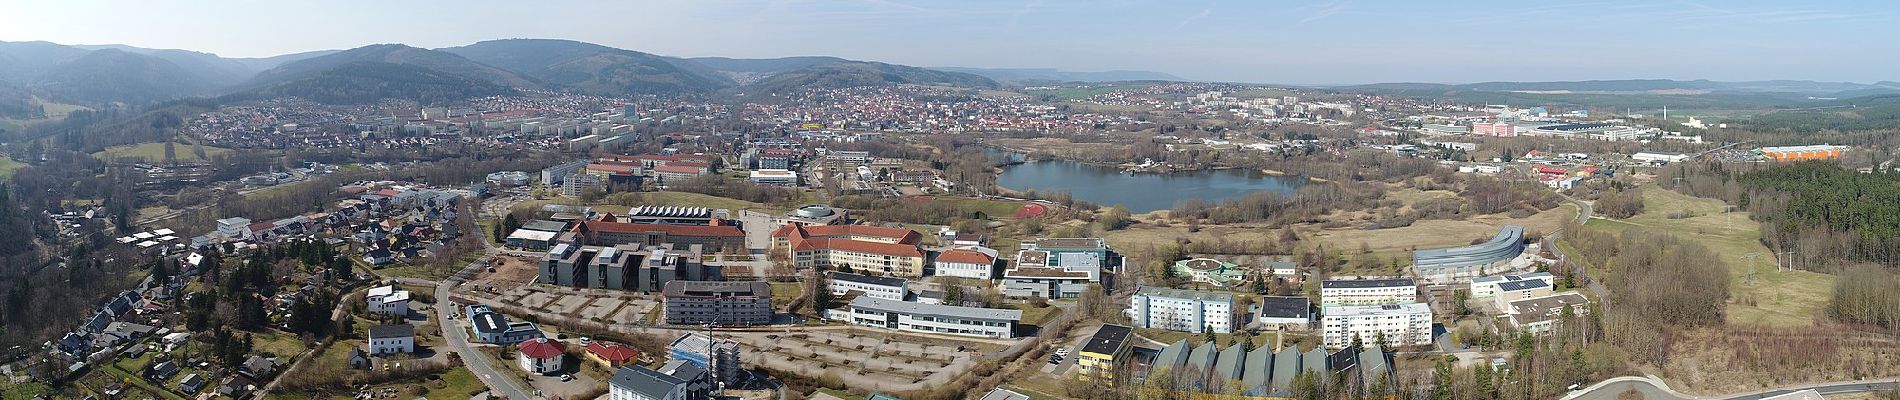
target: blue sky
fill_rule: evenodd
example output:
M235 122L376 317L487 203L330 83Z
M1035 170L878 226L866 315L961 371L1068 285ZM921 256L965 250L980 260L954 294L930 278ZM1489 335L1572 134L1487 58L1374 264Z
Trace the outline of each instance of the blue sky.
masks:
M251 57L379 43L402 43L423 47L457 46L487 39L522 37L571 39L666 55L752 57L827 55L921 66L1042 67L1087 71L1122 69L1156 70L1194 79L1278 83L1452 82L1658 78L1732 80L1796 79L1867 82L1900 79L1900 2L1880 1L1545 1L983 1L643 1L621 2L519 1L231 1L119 2L63 0L59 1L8 1L0 18L0 41L42 40L70 44L118 43L144 47L192 49L236 57Z

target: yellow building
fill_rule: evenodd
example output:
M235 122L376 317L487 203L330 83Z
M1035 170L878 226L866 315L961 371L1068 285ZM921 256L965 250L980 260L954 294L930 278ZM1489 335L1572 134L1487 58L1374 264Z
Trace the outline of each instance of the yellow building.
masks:
M1132 329L1128 326L1104 324L1088 340L1077 353L1078 379L1084 380L1099 379L1106 383L1113 384L1118 363L1125 362L1130 358Z

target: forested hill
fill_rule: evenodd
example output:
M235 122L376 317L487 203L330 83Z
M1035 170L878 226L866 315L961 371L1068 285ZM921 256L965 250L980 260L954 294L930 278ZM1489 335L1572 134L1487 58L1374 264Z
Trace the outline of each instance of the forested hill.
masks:
M481 42L466 46L439 49L474 61L504 69L556 87L591 94L612 96L634 94L701 92L715 90L734 85L731 80L710 71L703 72L683 67L666 58L646 53L569 40L539 39L506 39Z
M228 99L265 98L293 96L330 104L368 104L384 99L402 99L428 103L445 99L459 99L515 93L516 89L481 80L418 66L383 62L357 61L313 73L296 79L276 83L225 97Z

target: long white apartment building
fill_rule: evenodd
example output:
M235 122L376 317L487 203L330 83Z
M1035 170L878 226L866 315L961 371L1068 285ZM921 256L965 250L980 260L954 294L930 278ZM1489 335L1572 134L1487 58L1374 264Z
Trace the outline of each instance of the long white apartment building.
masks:
M1234 299L1232 294L1221 292L1186 290L1156 287L1142 287L1130 299L1130 305L1126 312L1130 317L1133 326L1144 328L1153 328L1200 333L1210 329L1217 333L1231 333L1235 327Z
M870 276L857 274L836 272L828 272L829 291L835 295L841 295L853 291L863 292L863 296L896 301L903 301L907 293L907 281L902 278Z
M1417 302L1416 282L1411 278L1391 278L1387 279L1327 280L1322 282L1321 305L1328 306L1377 305L1384 304Z
M1406 303L1375 305L1327 306L1322 308L1322 327L1325 348L1339 349L1351 346L1355 337L1359 338L1360 342L1368 345L1376 343L1382 333L1389 346L1430 345L1431 339L1433 312L1425 303L1410 302Z
M864 296L860 296L849 303L848 310L831 310L827 318L844 319L855 325L919 332L993 338L1015 338L1014 326L1021 320L1022 310L968 307L889 300Z

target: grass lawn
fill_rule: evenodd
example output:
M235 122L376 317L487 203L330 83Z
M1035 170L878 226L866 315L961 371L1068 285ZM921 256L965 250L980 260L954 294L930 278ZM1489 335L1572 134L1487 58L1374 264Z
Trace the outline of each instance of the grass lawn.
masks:
M1774 253L1760 243L1760 223L1750 220L1747 212L1724 213L1725 207L1720 200L1697 198L1654 187L1643 190L1646 206L1643 213L1625 220L1593 218L1585 228L1615 234L1631 228L1669 233L1704 244L1720 256L1730 270L1730 301L1727 308L1727 322L1731 324L1759 325L1789 327L1811 325L1830 298L1835 276L1800 270L1777 271ZM1668 214L1684 210L1699 216L1669 220ZM1755 255L1752 265L1755 272L1754 283L1747 283L1747 276L1751 267L1750 253ZM1755 305L1745 304L1752 299Z
M135 374L118 368L114 366L105 368L110 373L119 377L121 380L167 399L176 400L182 400L184 399L168 390L165 390L153 385ZM181 372L181 376L185 373Z
M1016 201L955 197L933 197L934 201L956 205L959 209L966 209L983 213L991 219L1011 218L1026 202Z
M1010 304L1008 308L1018 309L1022 311L1022 317L1019 323L1040 326L1053 316L1059 308L1053 305L1046 307L1038 308L1024 304Z
M132 157L141 158L147 161L155 162L164 160L164 145L161 141L131 145L112 146L92 155L103 160L112 160L125 157ZM178 161L204 161L198 158L193 150L194 146L186 143L174 143L174 150L175 156ZM204 146L206 157L214 157L232 153L232 150L216 147Z
M465 397L482 390L486 390L486 386L469 370L463 367L457 367L439 375L443 384L440 388L433 385L424 385L428 388L423 397L448 399Z
M253 352L258 354L267 353L277 356L280 362L288 362L293 358L307 350L303 342L296 336L281 332L272 331L264 334L253 334Z
M455 271L439 271L431 267L423 265L398 265L399 266L386 267L386 268L374 270L376 274L388 277L400 277L433 280L438 280L445 279Z
M782 309L794 299L802 294L803 286L802 282L769 282L772 290L772 302L775 309Z
M43 383L29 381L29 382L0 389L0 399L9 400L25 400L35 398L51 388Z
M2 180L10 178L14 172L27 166L26 164L16 161L4 156L0 156L0 180Z

